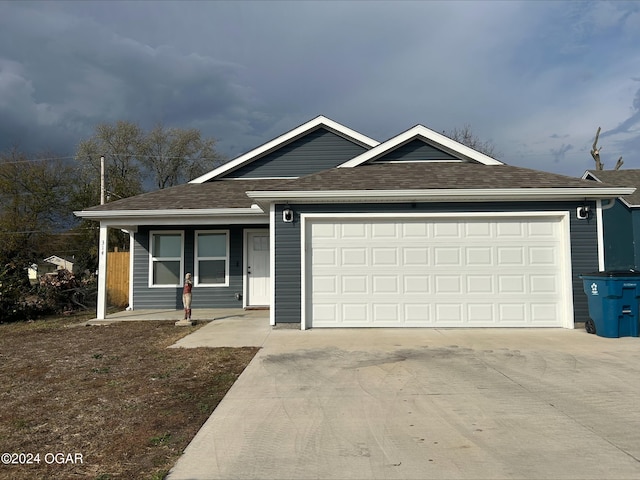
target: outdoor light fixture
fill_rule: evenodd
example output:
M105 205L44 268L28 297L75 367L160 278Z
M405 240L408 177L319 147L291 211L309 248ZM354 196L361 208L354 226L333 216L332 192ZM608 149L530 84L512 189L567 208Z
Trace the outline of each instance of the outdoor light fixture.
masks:
M283 222L286 223L292 223L294 218L294 214L292 209L288 207L283 210L282 215L283 213Z
M584 206L577 207L576 214L578 219L588 219L590 215L591 210L590 206L586 205L582 205Z

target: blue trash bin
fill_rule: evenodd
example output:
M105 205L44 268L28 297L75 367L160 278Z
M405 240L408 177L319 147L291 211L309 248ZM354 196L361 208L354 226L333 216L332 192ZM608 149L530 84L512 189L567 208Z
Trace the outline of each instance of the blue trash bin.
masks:
M598 336L613 338L628 336L638 337L640 328L639 314L640 284L640 272L626 271L605 271L579 275L583 282L584 291L588 298L589 315L595 328L595 332Z

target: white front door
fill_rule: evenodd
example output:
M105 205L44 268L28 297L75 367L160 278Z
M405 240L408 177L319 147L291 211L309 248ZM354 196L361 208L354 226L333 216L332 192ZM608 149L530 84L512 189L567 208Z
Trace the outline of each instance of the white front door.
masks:
M247 255L246 272L247 284L246 307L259 306L269 306L270 298L269 232L265 230L263 231L253 231L247 232L246 238L247 244Z

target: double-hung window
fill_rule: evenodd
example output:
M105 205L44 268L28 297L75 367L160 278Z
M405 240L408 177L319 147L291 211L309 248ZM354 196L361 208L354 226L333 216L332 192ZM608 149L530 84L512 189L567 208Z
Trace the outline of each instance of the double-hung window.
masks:
M228 286L229 270L229 231L196 231L195 236L195 284L199 286Z
M150 232L150 262L149 283L150 287L178 287L183 285L184 267L184 233L179 231Z

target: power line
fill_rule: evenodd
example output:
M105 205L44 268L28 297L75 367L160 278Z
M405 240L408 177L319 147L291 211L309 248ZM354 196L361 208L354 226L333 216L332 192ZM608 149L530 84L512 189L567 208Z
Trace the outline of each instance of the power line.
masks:
M36 158L24 159L12 161L1 161L2 156L0 154L0 165L21 164L49 161L54 161L78 159L78 156L64 156L58 157ZM116 154L105 155L106 159L117 157L126 156L130 157L134 159L148 158L173 160L176 159L190 159L193 157L183 156L148 155L130 154ZM214 156L212 157L199 157L194 160L222 160L221 156Z

